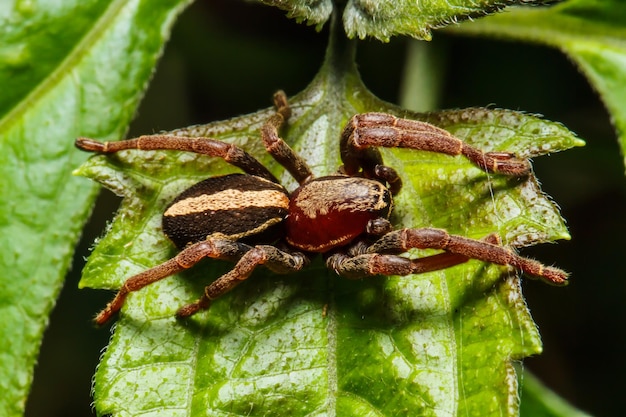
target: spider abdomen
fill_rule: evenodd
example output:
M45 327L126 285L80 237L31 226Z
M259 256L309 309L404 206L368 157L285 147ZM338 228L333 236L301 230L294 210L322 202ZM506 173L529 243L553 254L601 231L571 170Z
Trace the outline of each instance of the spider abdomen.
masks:
M286 221L286 240L291 246L305 251L322 253L347 244L355 238L365 232L369 221L381 217L387 218L392 205L391 195L387 188L380 182L359 177L339 176L327 176L308 181L292 193L289 209L289 214Z
M194 185L183 192L168 206L163 215L163 232L181 249L189 244L201 241L212 235L230 239L254 243L270 243L279 238L282 232L283 221L288 212L289 198L285 189L280 185L256 176L239 174L232 174L223 176L209 178Z

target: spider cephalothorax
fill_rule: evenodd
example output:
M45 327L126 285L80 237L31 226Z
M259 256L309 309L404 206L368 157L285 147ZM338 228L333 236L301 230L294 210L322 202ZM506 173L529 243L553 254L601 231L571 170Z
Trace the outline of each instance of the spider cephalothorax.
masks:
M161 135L147 136L116 142L100 142L80 137L75 143L80 149L100 153L113 153L127 149L188 151L218 157L241 169L244 173L213 177L200 182L180 194L166 209L163 216L163 231L181 251L173 258L126 280L116 296L94 320L101 325L121 308L127 295L161 279L191 267L204 258L226 259L235 262L233 269L208 285L199 300L178 310L178 317L186 317L209 307L211 301L227 292L249 276L259 264L279 273L300 271L307 263L310 254L323 253L327 266L340 275L349 278L379 275L406 275L443 269L473 259L512 266L531 276L556 284L566 284L567 274L560 270L517 255L511 249L500 246L496 234L477 240L449 234L444 230L432 228L407 228L395 230L388 219L393 207L393 196L400 190L402 182L394 169L384 165L377 147L401 147L464 156L485 171L506 175L523 177L530 174L530 162L505 152L483 152L466 144L446 131L427 123L405 119L382 113L359 114L352 117L343 132L340 147L343 164L338 174L314 178L306 162L279 137L278 131L291 114L285 94L279 91L274 98L276 111L261 128L261 137L267 150L299 182L299 187L290 194L266 167L239 147L209 138L195 138ZM441 249L443 253L416 259L399 256L412 248Z

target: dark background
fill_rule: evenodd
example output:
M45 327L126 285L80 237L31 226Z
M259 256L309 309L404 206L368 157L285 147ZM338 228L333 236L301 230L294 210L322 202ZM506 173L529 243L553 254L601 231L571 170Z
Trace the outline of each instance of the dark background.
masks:
M544 341L544 353L523 363L547 384L575 405L597 416L619 415L623 404L624 378L618 378L625 370L622 298L625 284L618 272L624 249L626 201L623 163L608 114L584 78L561 52L538 46L459 37L437 32L430 46L446 57L441 108L452 108L490 105L541 114L550 120L560 121L587 141L587 147L536 159L534 166L546 192L559 204L571 230L572 241L526 249L524 254L561 267L573 273L569 287L554 288L535 281L524 281L524 293ZM282 88L291 96L308 85L321 63L327 39L326 33L285 18L283 11L241 1L225 0L197 1L180 18L130 132L130 136L223 119L269 106L272 92ZM110 292L76 289L81 269L94 239L101 235L118 202L109 192L103 192L77 251L75 261L45 337L26 416L92 416L90 391L91 380L99 357L111 334L106 329L95 329L89 320L110 299ZM395 38L388 44L365 40L359 47L358 62L365 84L381 98L397 103L408 40Z

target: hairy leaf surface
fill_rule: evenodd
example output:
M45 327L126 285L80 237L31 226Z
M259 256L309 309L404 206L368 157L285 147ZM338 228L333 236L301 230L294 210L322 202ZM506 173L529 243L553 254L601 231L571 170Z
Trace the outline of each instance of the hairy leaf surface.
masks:
M507 6L525 4L541 4L545 0L377 0L349 0L345 1L319 0L257 0L263 3L281 8L287 11L288 16L300 21L305 21L320 28L329 18L333 9L333 4L343 7L343 22L345 30L349 37L358 37L362 39L368 37L373 37L383 41L388 41L392 36L407 35L417 39L430 40L432 35L430 31L459 21L483 16L500 10Z

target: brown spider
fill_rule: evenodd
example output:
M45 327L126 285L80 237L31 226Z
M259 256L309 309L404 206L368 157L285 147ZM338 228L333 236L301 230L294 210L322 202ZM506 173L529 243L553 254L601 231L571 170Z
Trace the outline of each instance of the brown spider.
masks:
M100 142L85 138L78 138L75 146L86 151L101 153L114 153L126 149L187 151L218 157L242 170L246 174L233 174L209 178L194 185L180 194L166 209L163 216L163 231L181 251L172 259L127 279L115 297L95 318L97 324L103 324L122 307L127 295L157 281L191 267L204 258L226 259L235 262L234 268L206 287L203 295L197 301L178 309L177 316L186 317L210 306L211 301L229 291L248 277L259 264L277 273L290 273L302 269L314 252L323 254L328 268L347 278L381 275L408 275L443 269L474 259L514 267L529 275L554 284L566 284L567 274L561 270L518 255L508 248L500 246L496 234L480 240L448 234L445 230L430 228L406 228L395 230L388 219L393 207L392 197L401 189L401 180L394 169L384 165L377 147L400 147L464 156L485 171L512 176L527 176L530 172L530 162L505 152L483 152L466 144L446 131L425 122L403 119L384 113L357 114L350 119L342 134L340 148L343 165L338 174L315 178L306 162L279 137L278 131L291 114L285 94L279 91L274 97L276 111L261 128L261 137L267 150L299 182L299 187L289 194L269 170L253 157L237 146L209 138L196 138L156 135L115 142ZM398 256L412 248L444 250L440 254L414 259Z

